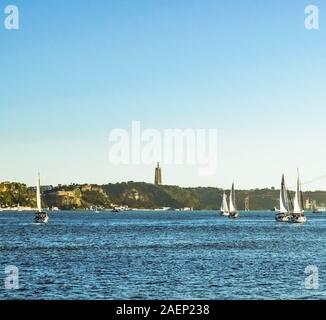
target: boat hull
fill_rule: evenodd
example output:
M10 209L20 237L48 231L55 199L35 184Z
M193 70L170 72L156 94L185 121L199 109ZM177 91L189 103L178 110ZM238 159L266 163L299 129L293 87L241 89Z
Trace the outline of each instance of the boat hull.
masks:
M298 223L300 224L305 223L307 222L307 218L304 216L295 216L291 218L290 222L293 223Z
M277 214L275 218L277 222L290 222L291 218L292 217L288 214Z
M220 215L225 217L229 217L230 213L229 212L225 212L221 211L220 214Z
M237 212L233 213L230 213L228 217L231 219L239 219L240 218L240 214Z
M42 212L37 212L35 215L34 221L37 223L47 223L49 219L49 218L47 214L48 213Z

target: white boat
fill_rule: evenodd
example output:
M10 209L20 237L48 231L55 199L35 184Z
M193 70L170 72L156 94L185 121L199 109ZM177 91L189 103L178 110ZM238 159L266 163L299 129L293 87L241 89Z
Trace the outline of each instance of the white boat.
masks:
M129 207L126 205L119 206L115 205L111 211L112 212L118 213L119 212L123 212L130 211ZM158 208L153 211L167 211L172 209L169 207L164 207L162 208Z
M171 207L162 207L160 208L154 208L154 211L173 211ZM121 206L117 208L121 211L126 211L124 207L122 206Z
M220 214L223 216L228 216L230 215L227 201L227 197L225 192L223 192L222 203L221 202Z
M284 174L283 173L282 177L280 193L280 209L276 215L275 217L276 221L281 222L289 222L291 218L290 205L291 204L289 200L288 192L286 187L285 182Z
M229 200L229 218L234 219L236 219L240 217L240 215L238 211L237 213L236 207L235 194L234 183L233 183L231 188Z
M303 223L307 222L307 219L305 215L304 216L304 211L303 198L301 188L301 184L300 180L299 171L298 170L298 174L297 181L295 195L293 203L293 210L290 221L288 222L295 223Z
M38 176L38 177L36 189L37 209L38 210L35 214L35 216L34 221L38 223L47 223L49 219L49 218L46 212L42 211L41 196L40 176L40 174L39 173Z
M315 205L313 205L312 208L312 213L322 213L326 212L326 208L324 207L318 207Z

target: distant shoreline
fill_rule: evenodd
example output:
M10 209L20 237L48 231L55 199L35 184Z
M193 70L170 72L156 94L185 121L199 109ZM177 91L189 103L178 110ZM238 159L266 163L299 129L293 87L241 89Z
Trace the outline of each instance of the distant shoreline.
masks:
M191 208L196 211L203 210L216 210L220 208L222 197L224 190L218 187L193 187L187 188L169 185L158 185L141 182L131 182L114 183L116 184L109 183L104 185L88 184L76 184L52 186L41 186L43 207L48 208L66 211L79 210L88 210L99 211L120 208L122 212L124 208L142 211L149 211L162 210L159 208L168 208L174 210L182 210ZM36 211L36 192L34 187L28 187L24 184L11 182L2 182L0 185L0 204L2 207L0 211ZM240 211L246 208L253 211L268 211L279 207L279 189L272 187L262 189L240 190L236 189L236 203L237 207ZM326 191L303 191L305 209L318 208L322 209L326 207ZM228 194L229 190L224 191Z

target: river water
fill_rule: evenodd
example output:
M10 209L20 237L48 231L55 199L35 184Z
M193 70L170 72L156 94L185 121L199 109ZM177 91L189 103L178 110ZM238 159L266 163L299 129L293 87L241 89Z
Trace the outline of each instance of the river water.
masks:
M99 213L67 212L51 213L49 223L45 225L33 224L33 215L29 213L0 213L0 299L299 299L326 299L326 275L326 214L307 214L309 223L302 225L275 223L273 212L247 212L241 214L241 219L236 221L221 217L215 212L155 212ZM18 268L19 290L5 290L6 273L5 267L12 264ZM320 272L312 275L314 289L304 283L309 274L304 273L307 266L316 266L310 269Z

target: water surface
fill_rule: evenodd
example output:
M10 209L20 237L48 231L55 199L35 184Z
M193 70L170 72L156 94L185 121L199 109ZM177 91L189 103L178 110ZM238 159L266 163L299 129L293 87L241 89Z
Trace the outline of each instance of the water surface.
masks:
M304 225L284 224L276 223L272 212L252 212L242 213L241 219L236 221L221 217L214 212L146 212L110 213L59 212L50 214L49 225L38 225L33 223L33 215L26 213L0 213L0 299L258 299L325 299L324 286L326 265L326 214L308 214L308 223ZM4 290L5 268L8 264L19 267L20 290ZM304 272L308 265L316 265L319 269L320 286L318 290L305 290L304 281L307 276Z

